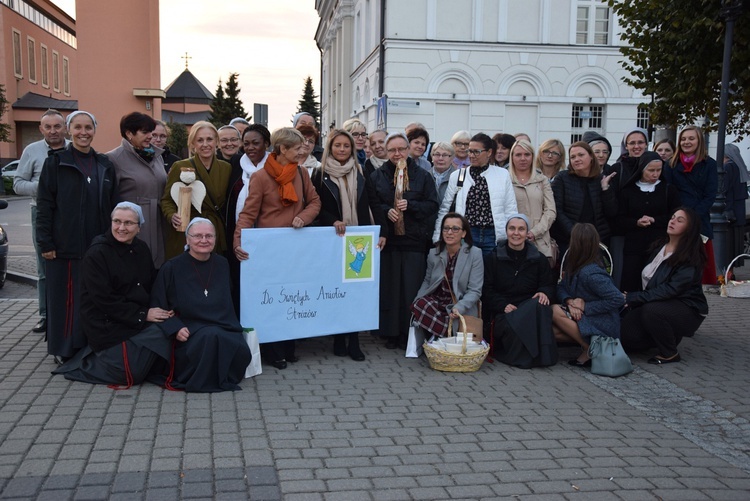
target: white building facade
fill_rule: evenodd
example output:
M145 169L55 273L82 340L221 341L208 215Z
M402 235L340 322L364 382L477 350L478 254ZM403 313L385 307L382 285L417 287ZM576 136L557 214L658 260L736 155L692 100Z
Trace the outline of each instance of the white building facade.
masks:
M315 39L321 51L321 122L323 131L340 126L345 120L355 116L367 124L369 132L377 128L377 98L384 94L388 96L387 129L399 130L414 120L425 124L433 140L449 140L455 131L528 133L535 145L554 137L569 145L587 130L596 130L612 141L615 159L623 132L637 126L648 127L648 114L638 105L648 100L622 81L628 75L621 65L619 26L612 10L602 0L315 0L320 19Z

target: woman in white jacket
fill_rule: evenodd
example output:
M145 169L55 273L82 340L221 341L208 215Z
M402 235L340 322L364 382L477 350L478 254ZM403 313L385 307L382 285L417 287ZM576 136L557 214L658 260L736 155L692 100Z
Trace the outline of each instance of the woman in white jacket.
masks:
M505 227L508 216L517 212L516 199L511 179L508 171L493 164L496 146L494 141L485 133L479 133L471 138L469 150L470 167L457 170L451 176L436 221L441 222L443 217L451 210L455 200L455 212L466 216L470 224L474 245L480 248L486 257L495 247L498 241L506 239ZM434 230L433 243L440 240L441 228L439 223Z

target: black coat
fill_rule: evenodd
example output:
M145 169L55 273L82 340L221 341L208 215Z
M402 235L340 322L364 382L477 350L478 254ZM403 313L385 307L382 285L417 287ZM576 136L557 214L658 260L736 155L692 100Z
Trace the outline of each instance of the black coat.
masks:
M663 237L672 214L680 205L679 195L676 188L662 181L656 185L654 192L644 192L635 184L630 184L622 190L619 197L618 214L616 221L618 234L625 236L624 250L626 254L638 254L645 253L654 241ZM646 228L638 226L637 222L644 214L655 218L655 222Z
M331 180L329 174L323 174L321 169L315 169L312 176L311 181L317 192L321 202L321 209L317 220L318 226L333 226L334 222L343 220L341 208L341 197L337 184ZM378 208L376 204L371 204L368 196L365 178L358 168L357 177L357 213L358 225L363 226L374 224L380 226L380 236L386 236L387 226L384 215ZM372 210L372 219L370 215Z
M396 166L390 161L385 162L381 167L373 172L367 185L368 195L374 206L381 213L374 218L385 218L387 227L387 243L383 252L400 251L426 251L431 245L431 241L439 206L435 182L429 173L415 164L411 157L407 161L407 168L409 179L409 190L404 192L403 197L407 202L407 210L403 212L405 227L405 235L398 236L394 234L394 225L387 217L388 211L394 207L395 190L394 177Z
M708 314L708 305L702 287L702 268L692 266L685 264L671 266L666 260L660 264L644 291L633 292L627 294L627 304L633 308L640 306L648 302L673 299L677 299L703 316ZM661 250L660 248L653 256Z
M156 274L148 246L136 237L130 245L118 242L109 231L94 239L84 258L81 270L81 300L80 313L82 329L92 350L98 351L112 347L135 335L148 325L146 319L149 307L151 286Z
M116 204L118 191L114 166L105 155L94 152L99 187L98 213L92 213L89 207L85 206L86 176L75 163L72 151L73 146L69 145L66 149L49 156L46 160L40 177L37 199L37 242L41 253L55 250L57 258L70 259L82 259L91 242L85 239L86 218L96 218L95 222L100 228L97 234L103 233L110 227L111 212Z
M561 247L567 247L572 229L575 224L581 221L585 202L585 190L588 190L593 208L593 221L601 240L606 243L611 233L608 219L617 216L617 204L615 192L611 187L604 192L601 187L601 175L591 178L584 178L574 175L568 170L563 170L558 173L552 183L552 188L555 200L557 215L551 233Z
M554 302L556 289L555 280L550 268L548 258L539 252L532 243L526 242L526 257L518 264L508 254L507 241L502 241L493 252L486 257L484 263L485 275L483 289L483 305L494 315L503 314L505 308L509 303L517 306L522 302L532 297L538 292L542 292L547 295L551 303Z

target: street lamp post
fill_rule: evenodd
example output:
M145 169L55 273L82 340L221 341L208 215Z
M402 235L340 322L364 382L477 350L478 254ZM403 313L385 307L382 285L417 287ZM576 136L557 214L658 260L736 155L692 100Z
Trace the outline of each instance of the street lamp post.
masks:
M718 180L718 192L714 203L711 208L711 222L714 234L714 251L717 269L724 270L733 256L735 245L734 239L729 227L729 222L725 214L726 204L724 157L725 138L727 119L727 110L729 91L731 53L733 42L733 34L735 21L741 11L743 0L723 0L720 15L725 22L725 39L722 68L722 74L716 156Z

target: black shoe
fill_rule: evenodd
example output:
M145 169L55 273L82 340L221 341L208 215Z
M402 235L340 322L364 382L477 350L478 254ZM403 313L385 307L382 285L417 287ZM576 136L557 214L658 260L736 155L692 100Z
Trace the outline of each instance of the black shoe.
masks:
M63 357L53 356L53 360L56 365L61 366L68 360L66 357Z
M398 348L398 339L394 337L391 337L387 339L385 346L388 349L394 349Z
M283 360L278 360L271 363L271 365L278 369L278 370L282 370L287 368L287 364L286 360L281 359Z
M295 355L291 355L286 357L286 361L290 363L295 363L299 361L301 359L297 356Z
M37 324L32 328L32 331L36 333L41 333L46 332L46 328L47 324L46 318L41 318Z
M591 359L588 360L584 362L581 362L577 359L572 359L568 361L569 365L577 367L586 368L591 367L592 363Z
M352 349L349 353L349 357L350 356L352 360L360 362L365 360L365 356L363 352L361 350L357 349L356 351Z
M681 360L679 353L677 353L671 357L665 358L660 356L656 356L649 359L648 362L650 364L660 365L672 363L680 362Z
M334 340L334 347L333 351L335 356L343 357L347 355L346 341L343 336L337 335Z

